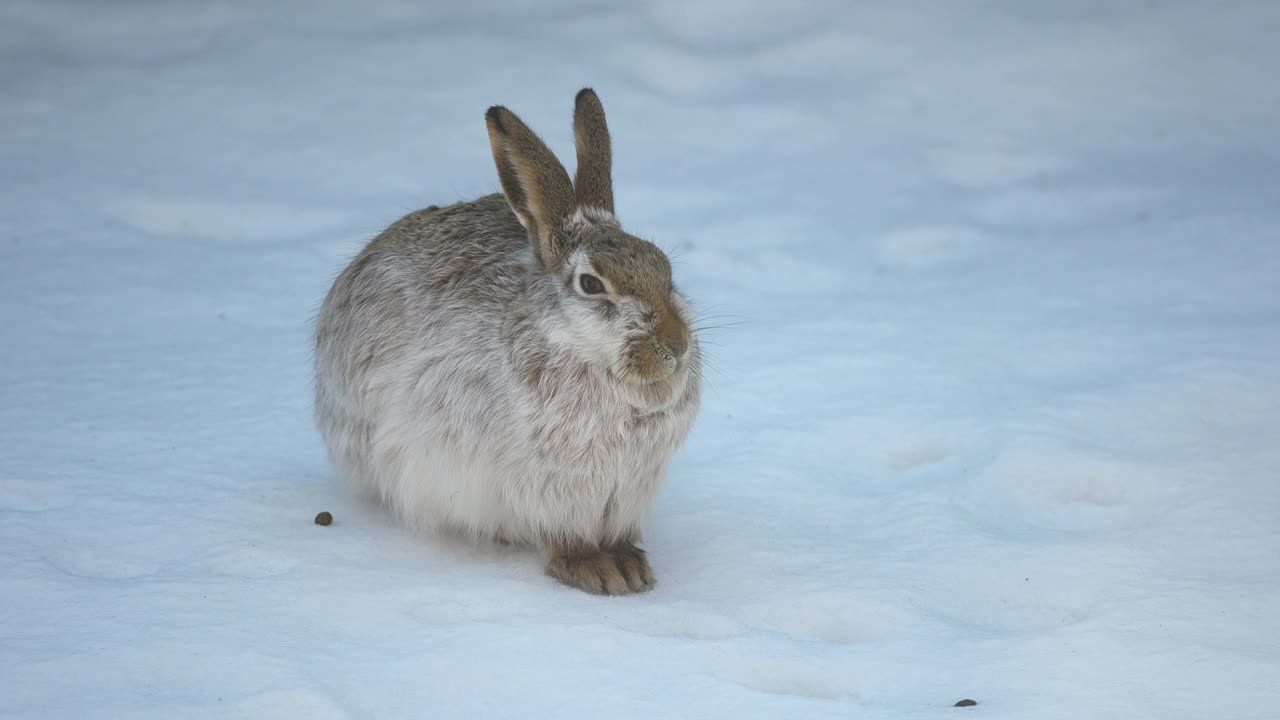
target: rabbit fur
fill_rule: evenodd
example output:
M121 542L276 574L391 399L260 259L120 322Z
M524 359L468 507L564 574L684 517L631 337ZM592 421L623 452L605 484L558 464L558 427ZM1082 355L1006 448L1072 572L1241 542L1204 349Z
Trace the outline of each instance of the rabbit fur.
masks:
M545 548L550 573L595 593L645 590L654 583L642 550L633 546L665 476L669 460L688 435L699 406L701 359L689 305L672 284L670 261L656 246L622 231L614 213L609 135L598 96L586 88L576 97L574 119L578 166L574 182L543 142L506 108L492 107L485 116L503 193L407 214L373 239L338 276L322 305L315 331L315 417L334 466L352 486L376 496L412 527L453 531Z

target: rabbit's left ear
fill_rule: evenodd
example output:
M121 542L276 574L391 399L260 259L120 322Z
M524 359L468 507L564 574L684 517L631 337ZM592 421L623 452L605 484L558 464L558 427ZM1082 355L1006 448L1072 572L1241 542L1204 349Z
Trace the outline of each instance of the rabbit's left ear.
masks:
M557 236L574 210L575 200L573 187L566 171L545 143L513 113L501 106L494 106L487 111L486 118L492 151L502 188L510 206L530 235L535 255L544 269L554 271L562 267L566 252Z
M574 125L577 165L574 187L578 206L599 209L614 215L614 203L611 176L611 142L602 104L595 92L590 88L584 88L577 94L575 102Z

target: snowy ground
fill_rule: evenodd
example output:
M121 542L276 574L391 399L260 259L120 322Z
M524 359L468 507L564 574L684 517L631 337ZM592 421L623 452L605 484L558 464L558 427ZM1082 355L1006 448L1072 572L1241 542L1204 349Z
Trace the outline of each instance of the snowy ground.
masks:
M523 0L494 11L475 2L0 2L0 716L19 718L679 718L1277 718L1280 709L1280 244L1280 4L1272 2L975 2L623 3ZM407 210L497 190L482 111L503 102L571 158L571 97L583 85L596 86L611 116L619 210L627 227L662 244L678 259L677 278L702 310L744 322L708 334L715 367L696 432L677 461L646 541L661 582L646 596L602 600L554 585L532 555L412 537L348 493L329 468L310 419L309 322L332 277L366 239ZM327 529L311 523L321 509L338 519Z

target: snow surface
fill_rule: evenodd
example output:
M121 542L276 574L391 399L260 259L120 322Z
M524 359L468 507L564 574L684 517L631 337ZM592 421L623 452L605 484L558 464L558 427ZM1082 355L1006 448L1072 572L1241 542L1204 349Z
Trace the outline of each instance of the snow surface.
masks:
M1280 718L1280 271L1280 4L1273 2L731 2L553 0L483 3L4 0L0 15L0 716L16 718L1073 718ZM494 102L509 105L569 158L571 98L584 84L596 87L611 115L619 212L628 228L666 247L698 308L732 325L706 333L715 366L697 429L677 461L646 540L660 583L647 595L603 600L552 583L532 554L411 536L341 486L310 422L309 322L332 278L364 241L407 210L497 190L482 114ZM311 523L320 509L335 514L330 528Z

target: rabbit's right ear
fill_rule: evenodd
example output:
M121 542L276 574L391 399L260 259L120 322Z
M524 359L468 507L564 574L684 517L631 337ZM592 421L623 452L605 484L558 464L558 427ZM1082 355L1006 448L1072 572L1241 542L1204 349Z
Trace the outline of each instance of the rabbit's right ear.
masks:
M487 111L486 118L492 151L505 197L532 240L534 253L545 270L559 270L567 253L557 240L557 234L576 207L574 189L567 172L544 142L513 113L504 107L494 106Z
M577 168L574 184L578 205L606 211L611 215L615 213L611 174L611 142L603 107L596 93L590 88L583 88L575 97L574 129L577 159Z

